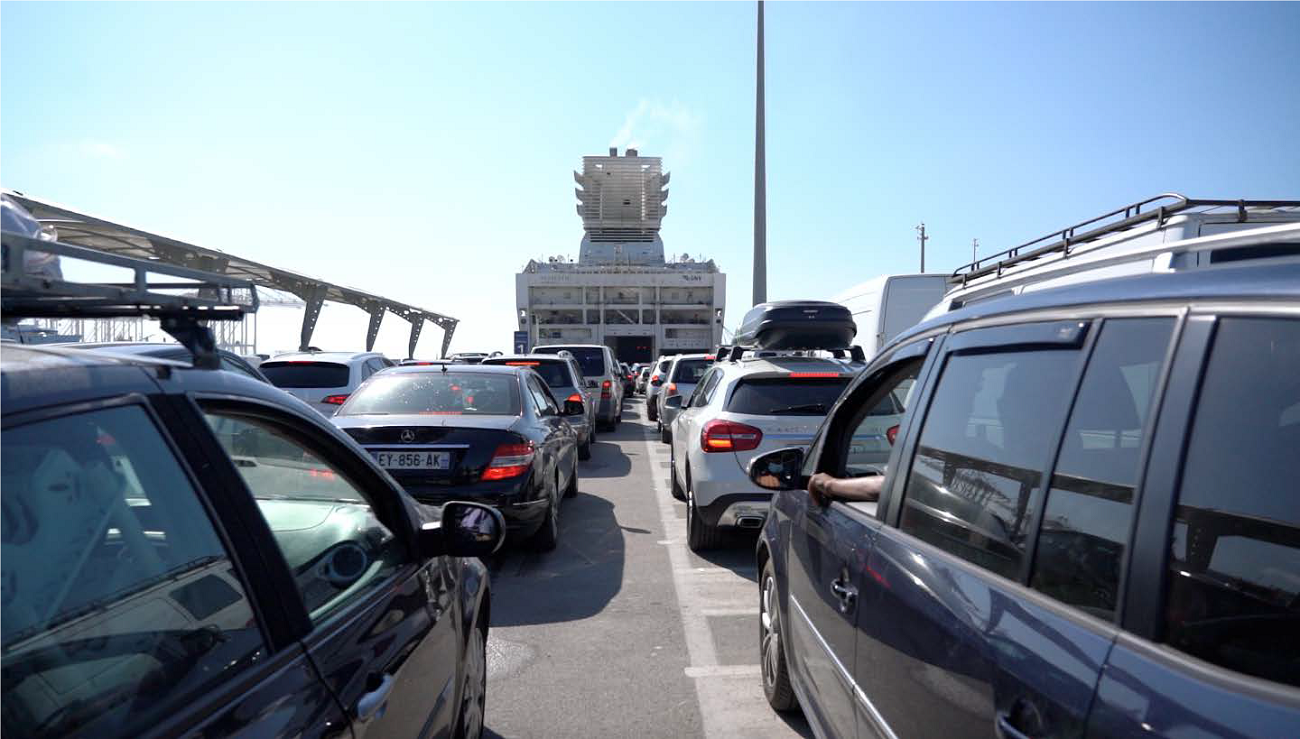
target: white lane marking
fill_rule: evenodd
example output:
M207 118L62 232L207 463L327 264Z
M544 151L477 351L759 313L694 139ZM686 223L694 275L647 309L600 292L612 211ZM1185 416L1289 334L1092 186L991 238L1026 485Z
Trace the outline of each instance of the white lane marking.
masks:
M712 617L745 616L757 616L759 612L758 605L750 607L720 608L708 608L702 610L702 615L707 618Z
M685 674L691 678L728 677L740 676L745 677L754 677L761 676L761 665L722 665L711 667L685 667Z

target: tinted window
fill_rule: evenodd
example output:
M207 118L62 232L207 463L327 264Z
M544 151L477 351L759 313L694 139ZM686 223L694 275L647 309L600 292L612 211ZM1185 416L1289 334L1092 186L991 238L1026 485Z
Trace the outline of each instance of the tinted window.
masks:
M524 366L528 367L538 374L548 386L554 388L573 387L573 379L570 375L569 367L565 362L551 361L538 361L534 360L522 361L500 361L488 360L484 364L499 364L511 366Z
M208 413L207 418L228 453L236 460L236 467L255 499L288 565L309 614L315 621L382 582L401 561L399 540L377 518L366 496L335 468L288 433L273 424L257 419L221 413Z
M334 388L347 386L349 382L349 366L340 364L325 362L264 362L259 368L275 387L286 388Z
M698 407L707 404L708 400L711 396L713 390L721 379L721 371L713 371L708 373L703 377L701 382L697 384L688 401L684 406Z
M138 736L188 701L208 692L264 655L261 638L243 586L194 488L148 415L138 406L128 406L91 412L7 429L3 435L2 544L3 597L0 619L4 677L3 723L5 736L61 736L79 731L91 736Z
M684 359L676 362L670 382L694 384L698 382L714 363L712 360L700 359Z
M860 476L872 474L884 474L905 413L911 402L916 379L923 365L923 359L918 358L907 362L884 383L884 387L873 393L870 407L858 411L861 416L855 425L845 456L845 476Z
M446 373L445 372L394 373L377 376L351 396L337 415L394 414L481 415L518 415L520 411L518 381L513 374Z
M547 412L558 413L558 408L550 397L543 385L534 378L529 378L528 385L530 391L535 401L539 415Z
M1113 617L1119 590L1121 568L1129 534L1141 443L1145 434L1151 402L1174 325L1173 319L1108 320L1099 336L1072 411L1049 490L1038 540L1031 587L1106 619Z
M261 381L260 377L241 361L236 360L224 354L220 356L220 365L222 369L235 372Z
M1175 515L1166 614L1168 644L1183 651L1233 670L1300 686L1300 499L1300 323L1295 320L1224 318L1219 327L1195 413Z
M1059 436L1077 351L1051 350L1045 351L952 356L947 361L923 427L907 486L901 528L932 544L1004 576L1017 579L1023 553L1031 497L1039 490L1051 440Z
M584 375L588 377L599 376L606 374L606 368L604 351L597 347L582 348L578 347L569 348L561 347L537 347L533 353L550 354L555 354L562 350L572 353L579 364Z
M825 415L848 383L848 378L838 379L803 379L770 378L766 379L744 379L739 381L727 404L727 410L734 413L758 415Z

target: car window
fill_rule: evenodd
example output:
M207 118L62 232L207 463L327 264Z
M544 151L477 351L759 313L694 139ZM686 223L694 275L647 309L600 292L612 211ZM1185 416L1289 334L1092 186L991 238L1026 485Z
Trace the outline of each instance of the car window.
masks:
M538 374L550 388L573 387L573 382L570 376L570 366L566 362L556 361L528 360L512 360L503 362L493 361L489 364L503 364L509 366L523 366L531 369Z
M1300 371L1300 321L1284 319L1224 318L1218 330L1195 410L1174 519L1165 613L1166 642L1179 650L1233 670L1292 685L1300 685L1300 543Z
M528 385L536 403L539 413L546 414L558 414L558 408L541 382L536 377L528 377Z
M925 360L919 357L902 363L865 401L871 402L869 406L858 410L852 434L847 440L847 447L841 458L845 461L844 476L853 477L886 473L891 452L916 386L916 380ZM817 382L833 383L821 391L827 395L840 380L821 380ZM889 413L879 413L882 408L889 409ZM839 392L829 402L834 404Z
M383 363L376 358L372 358L365 361L364 366L365 369L362 380L367 377L384 368Z
M280 388L332 388L345 387L349 384L350 370L347 365L330 362L298 361L264 362L259 368L272 384Z
M6 736L61 736L79 731L91 736L136 736L267 655L243 585L194 487L147 413L140 406L124 406L45 420L5 430L2 463L3 538L0 546L4 593L0 608L4 678L3 726Z
M848 384L849 378L783 378L756 378L739 380L727 403L727 410L734 413L756 415L825 415Z
M251 377L260 381L261 379L242 362L232 358L223 354L219 356L221 369L234 372L246 376Z
M308 613L315 622L384 583L402 561L401 543L378 518L368 497L340 471L288 431L266 420L230 413L208 411L206 417L258 505L289 568Z
M1129 536L1140 449L1150 413L1151 401L1174 327L1173 318L1107 320L1100 333L1071 414L1047 496L1030 583L1032 588L1105 619L1114 617L1119 591L1122 565Z
M572 353L582 370L585 377L597 377L607 374L605 353L603 349L596 347L564 347L560 346L535 348L533 353L556 354L560 351L567 351Z
M438 371L387 373L370 381L353 394L339 410L338 416L377 414L390 415L404 414L427 415L520 415L520 402L517 379L513 375L466 372L450 373Z
M676 362L673 368L671 382L678 383L697 383L713 364L713 360L702 359L683 359Z
M690 397L684 406L697 407L707 404L705 398L720 377L720 370L714 369L706 373L695 387Z
M905 492L900 528L927 542L1006 577L1017 579L1023 555L1031 497L1041 494L1041 478L1052 441L1059 435L1078 351L1057 349L1040 351L953 355L948 358L923 425Z

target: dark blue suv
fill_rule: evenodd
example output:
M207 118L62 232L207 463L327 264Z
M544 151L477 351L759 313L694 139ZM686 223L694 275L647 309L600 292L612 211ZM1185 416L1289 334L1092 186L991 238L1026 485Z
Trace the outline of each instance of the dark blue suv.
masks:
M1183 273L1116 279L979 303L927 322L891 343L844 392L809 448L774 451L755 460L749 471L755 482L778 490L757 548L761 600L760 653L765 694L777 710L801 706L819 737L1257 736L1300 736L1300 264L1292 257L1245 265L1216 265ZM842 478L884 474L879 502L815 502L804 489L815 472Z

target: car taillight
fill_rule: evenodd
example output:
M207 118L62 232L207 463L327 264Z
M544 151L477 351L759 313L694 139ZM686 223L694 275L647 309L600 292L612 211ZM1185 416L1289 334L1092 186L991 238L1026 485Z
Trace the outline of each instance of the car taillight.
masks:
M612 385L611 381L607 380L603 380L601 388L601 399L610 399L611 396L610 389Z
M671 396L677 394L677 387L676 383L670 383L667 387L667 395Z
M791 372L787 377L794 378L837 378L841 376L839 372Z
M899 425L895 425L886 429L886 437L891 447L895 444L897 435L899 431Z
M583 397L578 393L574 393L569 396L566 400L566 402L583 402Z
M347 394L336 394L332 395L328 395L323 398L321 402L326 404L337 405L341 405L348 399L349 395Z
M701 433L701 448L705 452L749 451L757 448L762 440L762 433L760 429L743 424L720 420L714 420L705 424Z
M518 444L501 444L495 451L492 459L480 478L485 481L507 479L520 476L528 472L532 465L535 448L532 442Z

